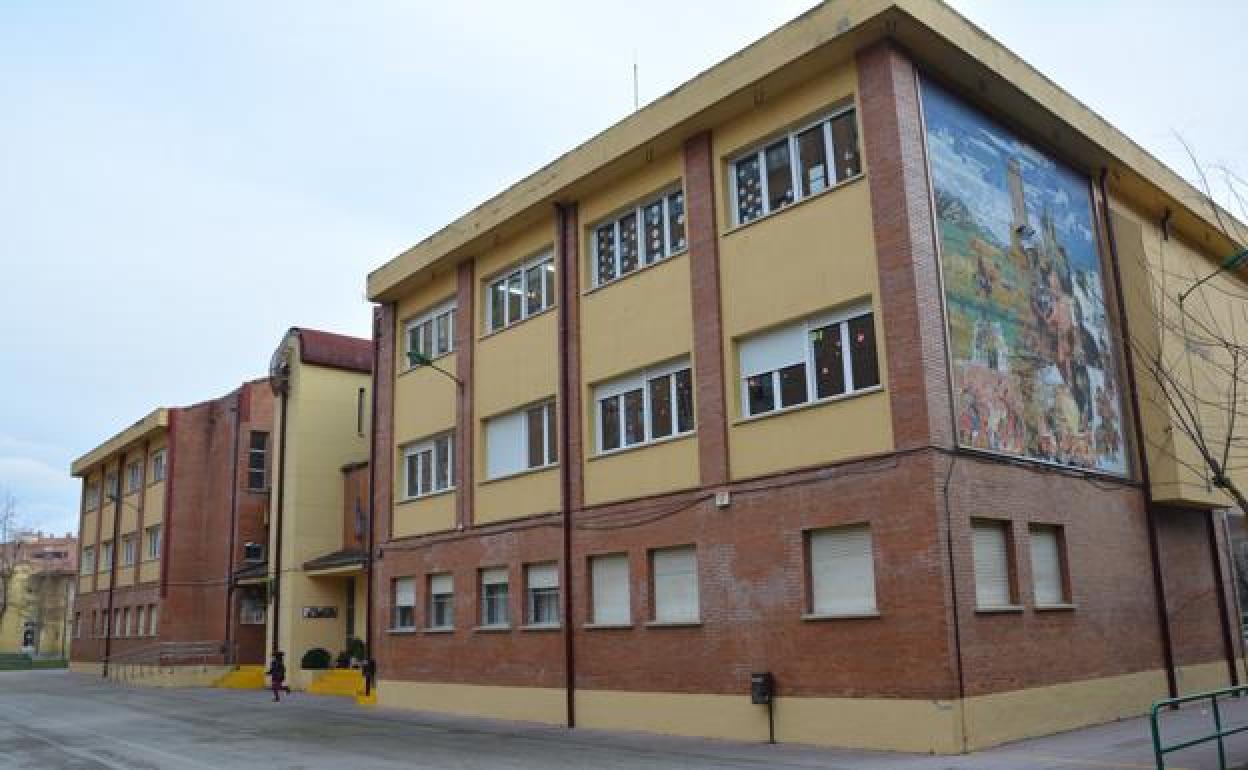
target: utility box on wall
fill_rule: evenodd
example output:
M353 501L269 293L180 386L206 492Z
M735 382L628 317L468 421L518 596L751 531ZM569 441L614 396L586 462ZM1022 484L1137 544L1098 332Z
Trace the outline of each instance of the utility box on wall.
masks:
M773 675L769 672L757 672L751 674L750 687L751 703L758 705L769 705L772 701L774 690L774 680Z

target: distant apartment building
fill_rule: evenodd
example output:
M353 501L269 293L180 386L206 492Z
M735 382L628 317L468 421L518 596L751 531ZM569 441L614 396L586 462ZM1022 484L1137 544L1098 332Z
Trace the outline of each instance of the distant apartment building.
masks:
M71 535L58 537L37 532L21 533L9 543L0 543L0 654L11 653L24 654L34 658L68 658L70 636L72 632L71 612L77 580L77 540Z
M263 561L270 482L274 396L267 378L244 383L226 396L189 406L157 409L73 462L72 473L82 480L79 573L73 623L72 669L107 674L111 665L131 671L141 667L190 665L219 666L264 661L265 596L262 591L238 583L236 576Z
M1235 248L1192 203L1194 190L1106 123L941 3L876 0L824 3L578 147L371 273L367 286L376 308L372 630L382 705L590 726L761 740L768 736L768 707L751 701L752 674L767 674L774 685L777 740L950 753L1143 712L1155 698L1242 681L1243 665L1220 493L1207 482L1135 355L1156 336L1158 255L1193 281ZM312 498L274 502L288 523L273 530L285 629L293 612L342 603L343 581L323 578L347 538L329 509L335 468L353 459L348 452L323 458ZM278 632L287 651L343 637L342 617L318 630ZM300 371L293 341L282 349L289 368L290 431L301 430ZM341 410L354 381L344 373L327 402Z

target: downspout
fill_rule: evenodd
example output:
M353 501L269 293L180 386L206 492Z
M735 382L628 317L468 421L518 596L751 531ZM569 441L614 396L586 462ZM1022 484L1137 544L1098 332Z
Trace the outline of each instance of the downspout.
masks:
M574 291L566 285L570 272L567 265L569 250L567 227L568 215L566 206L556 203L556 216L559 230L557 237L560 260L561 301L558 316L558 340L560 396L558 400L560 427L560 503L562 515L562 582L564 595L564 615L566 722L568 728L575 728L575 649L573 615L571 498L570 471L574 459L570 455L570 423L569 394L578 384L570 382L570 368L568 304Z
M242 407L242 397L249 385L243 385L236 393L233 406L234 416L233 426L231 488L230 501L230 529L228 547L225 563L225 583L226 587L224 637L226 658L224 663L229 664L235 662L236 654L233 637L234 595L233 562L237 539L238 515L239 462Z
M377 451L377 422L378 376L381 343L380 334L382 326L380 314L374 313L373 323L372 360L369 427L368 513L367 554L365 561L366 578L365 659L374 662L373 672L375 678L375 662L372 649L372 644L374 633L373 623L374 603L374 567L373 563L375 544L374 530L376 494L375 490Z
M271 651L276 654L279 650L280 614L281 603L280 590L282 575L282 556L285 472L286 466L287 406L289 387L289 379L283 379L280 383L278 393L280 399L279 412L280 426L278 443L279 463L277 477L276 506L277 512L273 523L276 528L275 547L273 556L274 576L271 588L273 592L273 633ZM288 363L281 365L287 372L280 372L277 376L288 377Z
M1108 168L1102 167L1099 177L1099 187L1102 211L1115 287L1116 305L1122 331L1124 359L1131 402L1132 418L1139 458L1140 472L1145 502L1151 566L1169 697L1177 697L1178 692L1167 600L1162 570L1158 532L1157 509L1154 501L1147 455L1134 362L1134 355L1130 342L1129 321L1127 317L1117 244L1110 208L1107 182Z
M113 526L107 609L107 623L105 641L105 651L102 669L102 677L107 678L108 674L111 655L111 644L115 622L113 618L114 606L114 595L117 577L117 565L119 560L118 545L119 530L123 496L122 491L122 477L125 471L125 460L126 456L124 450L120 454L115 487L114 526Z

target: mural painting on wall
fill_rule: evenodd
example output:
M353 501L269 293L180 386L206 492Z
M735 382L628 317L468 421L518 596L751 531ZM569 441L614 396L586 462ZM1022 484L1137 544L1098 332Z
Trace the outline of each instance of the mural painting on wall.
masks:
M946 304L957 437L961 446L1120 475L1127 472L1127 450L1123 436L1121 402L1088 181L1026 143L929 81L923 83L922 94Z

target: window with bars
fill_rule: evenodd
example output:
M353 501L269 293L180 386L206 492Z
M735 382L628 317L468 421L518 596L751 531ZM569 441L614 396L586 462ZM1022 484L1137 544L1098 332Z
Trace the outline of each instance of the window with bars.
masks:
M447 573L428 575L428 603L427 628L435 630L445 630L453 627L454 606L453 579L451 574Z
M1015 593L1012 580L1010 549L1009 522L993 520L974 520L972 526L974 571L976 590L976 604L978 609L1012 608L1015 604Z
M452 299L407 321L405 327L406 360L405 365L407 369L418 368L421 360L430 361L454 351L454 344L456 303Z
M628 554L610 554L591 557L590 564L592 611L592 623L596 625L627 625L631 623L631 613Z
M528 625L539 626L556 626L560 624L559 572L557 563L528 564L525 571L526 585L526 621Z
M1029 529L1030 555L1034 602L1038 607L1067 605L1070 600L1064 576L1064 538L1061 526L1032 524Z
M847 107L740 156L731 165L731 189L736 224L744 224L859 175L862 171L855 110Z
M393 626L397 629L411 629L415 628L416 621L415 617L416 597L415 579L410 577L396 579L393 584L393 595L394 609Z
M268 432L260 431L251 431L249 437L247 482L249 491L264 491L267 487L267 462L269 438Z
M687 248L684 195L683 190L674 190L650 199L614 218L593 228L593 273L595 286L606 284L630 273L642 266L651 264L683 251Z
M696 549L693 545L651 550L651 567L653 579L654 621L660 623L694 623L700 620L699 590Z
M480 570L481 599L480 626L495 628L506 627L510 624L509 599L509 576L507 567L494 567Z
M873 313L859 310L850 313L818 317L746 338L738 344L740 370L742 381L741 401L745 417L762 414L810 402L837 397L878 386L880 382Z
M404 488L407 499L418 498L453 489L455 484L453 455L454 451L454 434L450 432L406 446L403 450L404 464Z
M868 524L811 530L807 534L807 546L809 563L810 597L809 611L813 614L826 616L871 614L877 611L876 603L872 535Z
M488 478L500 478L526 470L553 465L557 460L557 454L555 401L551 400L486 420L486 461Z
M487 327L491 332L498 330L553 307L556 301L555 268L552 252L546 252L497 277L487 285L486 317Z
M684 359L675 363L649 369L595 387L598 451L602 453L693 432L695 427L692 376L689 360Z
M165 480L166 470L167 451L164 447L153 452L151 460L151 474L153 483Z

